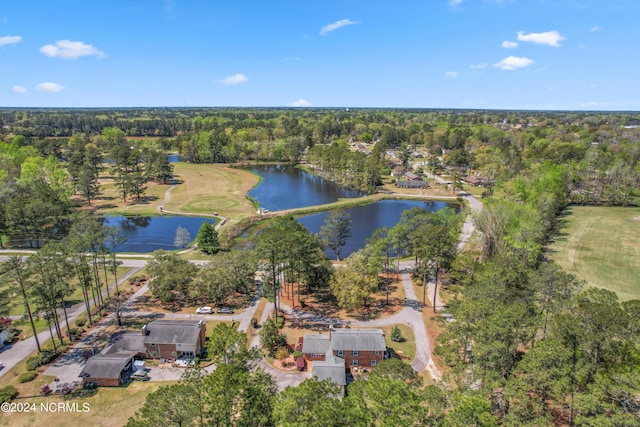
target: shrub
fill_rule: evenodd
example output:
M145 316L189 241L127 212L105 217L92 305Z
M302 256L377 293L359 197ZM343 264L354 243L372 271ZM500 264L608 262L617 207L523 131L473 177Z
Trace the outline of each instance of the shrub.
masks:
M31 371L35 371L40 365L40 358L37 356L32 356L27 359L26 364L27 369Z
M86 323L86 319L82 318L79 318L75 320L75 324L80 328L82 328L84 327Z
M68 332L69 338L72 340L76 340L80 338L82 332L79 329L75 328L71 328Z
M300 306L301 308L305 308L306 307L306 303L304 299L301 299L300 302Z
M285 320L283 315L279 316L276 323L276 327L277 329L281 329L284 325Z
M17 391L14 386L9 385L4 387L0 388L0 403L3 403L8 402L14 399L17 395Z
M253 317L250 322L251 327L255 329L255 327L256 329L258 325L258 321L257 318Z
M59 354L65 353L67 349L66 345L59 348L58 353L51 351L45 351L35 356L28 358L26 364L27 369L31 371L35 371L39 367L47 364L54 360L57 356Z
M295 361L296 360L300 357L304 355L303 354L301 351L296 351L293 353L293 357Z
M48 384L45 384L41 386L39 391L42 396L45 396L51 393L51 390Z
M26 372L19 375L18 379L19 383L24 383L32 381L37 375L37 372L31 370Z
M276 353L275 358L278 360L283 361L288 358L289 354L289 352L287 348L285 347L279 347Z
M398 326L394 326L391 331L391 340L395 342L402 342L404 341L404 337L402 335L400 330Z

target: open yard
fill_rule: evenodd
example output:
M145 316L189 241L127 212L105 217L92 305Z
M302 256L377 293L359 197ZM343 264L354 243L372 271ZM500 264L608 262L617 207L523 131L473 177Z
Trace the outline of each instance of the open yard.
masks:
M148 182L144 200L138 200L134 197L129 197L126 203L121 200L114 182L106 172L100 181L102 194L92 203L98 212L104 214L127 214L150 215L158 214L160 206L169 211L210 215L216 212L223 216L236 220L254 214L255 210L251 201L246 198L247 192L258 183L259 178L247 170L231 168L227 166L214 164L194 164L178 162L174 164L174 177L179 183L169 192L169 201L165 203L165 193L174 186Z
M222 216L237 220L255 214L253 203L245 196L258 182L259 178L248 170L231 168L223 165L175 163L174 176L183 183L176 186L170 194L169 202L164 205L165 209L169 211L211 214L216 211Z
M117 427L125 425L127 421L145 402L146 396L161 386L169 385L173 382L134 382L125 387L99 388L94 391L85 390L87 395L64 399L58 396L40 397L37 392L35 396L20 396L14 402L36 404L36 410L31 412L4 414L0 421L0 426L25 427L40 425L47 425L52 427L63 426L67 427L92 425L108 427L112 426ZM88 404L88 412L63 412L47 413L39 410L41 401L47 404L62 402L71 404L76 403L81 411L84 403Z
M568 272L573 274L595 286L616 292L621 300L640 299L640 208L575 206L568 209L566 215L559 219L563 222L559 235L550 247L551 257Z

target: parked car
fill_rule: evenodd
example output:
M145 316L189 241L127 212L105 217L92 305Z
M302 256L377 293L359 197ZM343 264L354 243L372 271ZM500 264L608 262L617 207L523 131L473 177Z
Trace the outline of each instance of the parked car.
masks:
M213 308L209 306L205 306L197 309L196 312L198 314L212 314L213 312Z
M175 367L176 366L181 367L185 367L192 366L194 363L194 359L191 357L187 356L183 356L179 358L174 362Z
M222 307L217 310L217 313L222 314L233 314L234 311L231 308L227 307Z
M148 375L146 371L137 371L132 374L131 375L131 379L134 381L145 381L148 379Z

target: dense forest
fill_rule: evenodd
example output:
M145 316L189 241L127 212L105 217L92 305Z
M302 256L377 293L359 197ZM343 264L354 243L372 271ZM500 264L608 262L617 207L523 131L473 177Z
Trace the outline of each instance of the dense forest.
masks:
M324 262L314 237L306 235L289 216L274 220L257 239L256 254L270 271L264 284L275 294L284 276L299 287L328 286L342 308L362 306L376 285L377 272L389 269L389 254L404 252L418 261L413 277L421 284L430 276L460 290L448 309L456 321L447 325L435 351L447 369L441 384L423 388L421 381L395 369L385 377L358 383L342 401L331 386L315 382L278 394L269 378L247 367L248 356L232 368L222 367L205 380L195 372L191 378L153 394L131 425L152 425L157 414L171 415L175 408L153 406L154 399L184 398L184 421L204 418L226 425L295 425L290 408L322 395L322 405L309 405L304 415L325 422L307 425L338 425L334 414L341 413L352 425L435 425L543 425L628 426L640 424L639 301L620 302L612 291L590 288L549 261L545 247L557 231L559 219L568 204L637 205L640 186L640 113L425 110L248 109L118 109L114 110L1 110L0 179L0 227L13 243L36 247L64 238L77 240L78 271L84 275L92 253L110 268L110 250L90 247L91 237L79 237L83 219L76 219L73 195L78 193L88 204L99 192L98 175L106 172L113 176L122 199L144 196L146 182L171 180L172 170L163 153L176 150L189 163L233 163L253 161L306 162L328 178L371 193L392 166L390 151L403 163L420 159L432 172L478 173L486 178L482 209L473 219L482 236L481 251L454 253L459 226L455 214L424 215L408 211L396 228L379 231L364 250L347 259L346 268L334 273ZM153 285L157 296L181 294L186 298L223 299L229 289L207 288L211 277L222 277L233 256L194 276L197 286L188 287L171 275ZM240 396L227 401L207 392L191 400L184 397L193 390L204 390L203 385ZM96 272L87 272L85 303L94 292L91 283L100 283ZM34 273L43 265L58 252L54 249L33 259ZM179 262L171 257L158 259L158 278L164 262ZM47 309L64 304L56 298Z

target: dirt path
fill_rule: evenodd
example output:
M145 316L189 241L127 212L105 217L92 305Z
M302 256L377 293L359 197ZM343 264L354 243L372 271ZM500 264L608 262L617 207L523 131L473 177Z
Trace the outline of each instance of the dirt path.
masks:
M206 217L220 218L220 221L216 223L215 228L217 230L228 222L228 218L215 214L200 213L186 212L178 212L164 209L164 205L168 204L170 198L170 194L173 189L176 188L177 184L172 186L166 190L162 204L158 207L159 213L165 213L183 216ZM179 253L184 253L189 251L195 249L195 246L185 251Z

